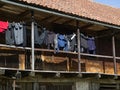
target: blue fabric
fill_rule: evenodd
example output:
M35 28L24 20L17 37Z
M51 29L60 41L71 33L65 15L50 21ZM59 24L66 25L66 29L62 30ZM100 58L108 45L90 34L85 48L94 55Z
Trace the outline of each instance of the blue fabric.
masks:
M59 36L58 34L58 45L59 49L60 47L64 48L66 46L67 42L65 38L65 35L60 34Z
M96 48L95 44L95 40L94 37L90 37L92 38L88 38L88 50L91 51L93 50L94 52Z
M66 43L65 36L60 34L59 36L58 34L58 47L65 47Z
M65 35L61 34L56 34L54 41L55 45L55 54L57 51L58 53L60 49L61 50L68 51L68 42L66 41L68 41Z

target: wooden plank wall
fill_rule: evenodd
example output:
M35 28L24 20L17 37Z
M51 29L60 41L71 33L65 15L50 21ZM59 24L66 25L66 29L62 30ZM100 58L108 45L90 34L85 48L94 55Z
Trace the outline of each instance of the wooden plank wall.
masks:
M44 67L47 67L43 69L45 69L49 68L50 70L50 68L54 70L55 67L56 69L57 70L63 70L67 71L65 70L70 71L77 71L78 69L78 61L77 57L75 58L64 57L63 55L63 57L55 55L49 54L49 55L44 53L44 55L43 53L44 59L47 64L44 65L48 65ZM114 65L112 60L109 60L105 59L107 60L94 58L93 59L91 58L82 58L81 60L82 72L85 72L98 73L114 74ZM120 73L120 62L117 62L117 69L119 75ZM51 67L55 66L54 67L54 68Z
M99 73L103 73L103 62L102 61L92 60L87 60L86 58L85 62L86 66L86 72Z
M120 62L117 62L117 74L119 74L120 76Z
M21 70L25 70L25 54L19 54L19 69Z

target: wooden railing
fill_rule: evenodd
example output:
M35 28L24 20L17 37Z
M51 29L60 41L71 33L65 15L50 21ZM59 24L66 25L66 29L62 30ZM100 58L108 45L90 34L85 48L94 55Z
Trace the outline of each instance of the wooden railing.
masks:
M35 70L50 71L67 71L69 72L73 71L78 72L78 56L77 58L78 53L74 52L63 51L59 51L59 53L54 53L54 50L45 49L35 48ZM0 56L1 58L0 63L0 67L3 68L12 68L20 70L31 70L31 60L30 62L31 56L31 48L29 47L23 47L11 45L0 44ZM84 53L80 53L81 57L81 67L80 67L82 72L100 73L113 74L114 74L114 69L113 56L99 55L90 54ZM119 61L120 57L115 57L116 60L118 60L117 65L117 74L120 74L119 70L120 68L120 63ZM25 52L29 52L30 53L29 57L29 61L27 56L27 60L26 57L27 53ZM15 51L13 52L11 54L11 51ZM6 52L9 51L9 53Z

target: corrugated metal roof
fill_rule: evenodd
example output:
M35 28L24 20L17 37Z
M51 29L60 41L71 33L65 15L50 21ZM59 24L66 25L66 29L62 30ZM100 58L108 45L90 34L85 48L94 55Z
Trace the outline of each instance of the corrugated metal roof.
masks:
M100 4L87 0L17 0L20 1L25 2L31 4L33 4L49 8L60 11L71 14L80 16L91 19L104 22L111 24L120 25L120 10L119 8L115 8L107 6Z

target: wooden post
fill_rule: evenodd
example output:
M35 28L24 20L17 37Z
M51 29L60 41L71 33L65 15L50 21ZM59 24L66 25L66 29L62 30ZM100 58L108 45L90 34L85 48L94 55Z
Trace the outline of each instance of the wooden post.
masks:
M118 82L116 85L116 90L120 90L120 87Z
M76 21L77 29L77 41L78 53L78 70L80 74L81 72L81 61L80 48L80 29L78 27L79 23L80 22Z
M114 74L117 74L117 69L116 64L117 66L116 62L116 60L115 56L116 58L115 46L115 38L116 37L112 36L112 42L113 54L114 66Z
M34 12L33 11L31 12L32 20L31 27L32 25L31 30L31 40L32 50L31 54L32 52L32 63L31 68L34 72L34 62L35 64L34 59Z
M33 90L39 90L39 84L36 82L34 82L33 85Z
M77 81L76 84L76 90L90 90L89 83L88 81Z
M44 52L41 52L41 56L42 62L42 68L44 71L45 67L45 59Z
M14 80L13 79L13 83L12 87L13 85L13 90L15 90L16 85L16 81Z
M19 54L19 69L21 70L25 70L25 55L23 54Z
M69 67L70 63L69 65L69 59L70 58L66 57L67 63L67 71L70 71L70 65Z

